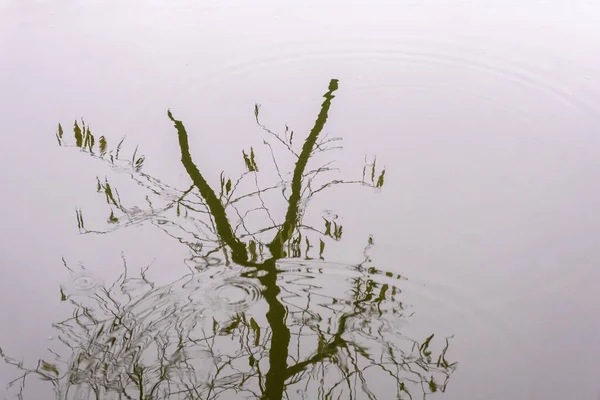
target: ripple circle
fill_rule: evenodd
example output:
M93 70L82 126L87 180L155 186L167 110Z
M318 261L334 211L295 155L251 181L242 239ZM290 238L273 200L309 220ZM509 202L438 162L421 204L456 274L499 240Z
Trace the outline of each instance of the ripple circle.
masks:
M99 286L101 282L96 278L90 275L86 274L81 274L83 275L74 276L72 280L72 288L77 291L90 291L94 289Z
M247 310L249 307L262 299L262 286L256 280L236 277L232 277L224 280L211 287L206 295L216 309L222 308L230 310L239 311Z

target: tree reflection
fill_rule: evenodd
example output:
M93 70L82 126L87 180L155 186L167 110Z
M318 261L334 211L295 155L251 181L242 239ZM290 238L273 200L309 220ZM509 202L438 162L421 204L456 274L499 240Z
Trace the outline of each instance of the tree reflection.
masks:
M193 185L182 192L142 172L144 158L135 151L131 159L120 158L122 141L111 151L104 136L97 141L85 123L74 125L75 147L130 174L137 183L150 191L147 210L123 205L118 191L106 179L96 184L111 208L106 231L87 229L82 210L76 210L78 227L82 233L105 233L147 220L190 248L191 273L167 285L158 285L147 279L144 269L139 276L131 277L124 258L124 272L114 284L97 289L92 296L78 296L61 290L61 299L74 307L73 317L54 325L69 356L65 361L56 350L53 363L41 359L36 368L29 368L2 353L4 360L24 372L15 382L23 389L28 376L34 375L51 382L58 398L199 399L257 398L268 400L295 398L326 399L426 398L430 393L443 392L456 365L447 361L448 339L436 348L432 335L419 342L402 335L399 331L407 313L400 299L400 276L381 272L371 266L368 251L374 240L369 236L362 261L348 268L324 262L326 241L341 241L343 229L334 216L325 216L323 229L303 222L309 200L325 189L340 184L357 184L377 188L384 185L385 170L377 170L376 159L364 166L362 179L354 181L323 178L335 170L328 162L312 168L308 161L334 148L337 140L322 135L339 81L331 80L317 119L299 151L294 150L294 133L286 126L284 134L276 134L259 121L260 106L255 107L256 121L274 143L285 148L294 161L291 179L285 180L272 143L265 139L279 182L263 188L258 182L259 167L254 148L242 153L246 171L234 180L221 173L219 190L213 189L192 158L186 128L169 110L168 116L176 128L183 165ZM267 205L279 192L285 200L285 218L277 224ZM67 146L61 125L56 136L61 146Z

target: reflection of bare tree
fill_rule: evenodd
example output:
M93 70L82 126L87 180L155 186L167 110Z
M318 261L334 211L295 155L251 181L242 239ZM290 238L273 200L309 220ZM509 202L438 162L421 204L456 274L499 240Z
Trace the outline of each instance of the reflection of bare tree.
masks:
M190 274L168 285L157 286L144 276L131 277L127 270L112 286L99 288L92 296L65 295L65 300L74 306L73 318L55 324L60 341L69 351L56 350L56 359L51 362L41 361L37 369L20 368L28 375L34 374L53 383L58 398L116 398L163 399L272 398L279 393L286 399L304 392L308 398L386 398L395 392L397 398L411 398L416 390L424 395L437 390L443 391L454 368L445 358L447 344L435 358L430 351L431 337L420 343L398 334L397 330L406 316L402 303L395 297L400 296L399 277L389 277L362 264L344 270L344 285L326 279L319 270L337 267L332 265L296 262L280 268L281 303L287 311L286 329L267 320L257 287L253 271L217 267ZM236 286L255 293L238 302L219 297L219 288L229 288L234 295ZM286 366L278 371L270 367L273 351L287 353ZM285 333L289 338L289 352L277 347L282 341L277 342ZM57 354L71 354L67 360ZM260 280L263 289L267 280Z
M142 272L140 279L129 277L126 271L113 286L103 288L83 300L61 290L63 300L71 302L75 309L73 318L56 324L62 343L70 348L70 359L51 363L44 361L30 369L2 354L6 361L20 368L25 374L15 382L23 382L32 373L53 383L58 398L126 398L149 399L175 398L192 399L241 398L279 399L305 396L320 399L389 398L395 392L397 398L413 398L417 389L423 398L433 392L444 390L455 365L445 360L448 341L434 358L432 336L419 343L397 333L405 312L403 304L397 299L399 278L370 268L366 249L364 261L343 271L343 278L323 279L322 274L333 267L320 261L292 262L316 252L323 259L326 239L341 240L342 228L334 218L324 218L324 229L303 224L303 217L309 200L326 188L346 182L381 188L385 171L377 172L375 160L364 168L362 181L324 180L320 178L333 170L329 162L313 169L308 162L320 153L333 149L334 139L320 138L338 82L332 79L314 126L298 151L294 150L293 130L278 135L260 123L258 106L254 109L258 125L295 158L291 180L285 181L271 144L266 141L280 182L262 189L259 184L257 158L253 148L242 153L247 171L234 181L221 174L219 191L214 191L192 159L185 126L169 112L178 134L182 163L194 185L182 192L140 171L145 158L120 159L121 142L114 151L109 151L104 136L97 143L88 126L74 124L75 146L130 173L135 181L152 192L154 198L147 197L148 210L124 206L116 189L106 180L97 182L98 191L103 193L111 209L108 222L115 229L147 220L190 247L195 263L204 262L203 268L171 284L159 287L148 281ZM277 224L266 206L278 189L286 202L285 219ZM81 232L92 232L85 227L82 210L77 210L77 220ZM254 213L260 213L259 222L269 221L269 225L253 227L250 222ZM218 252L233 263L210 265ZM318 250L309 240L309 235L319 236ZM59 125L58 143L64 145L63 131ZM242 300L236 303L234 293L242 294ZM243 186L251 178L254 188ZM236 194L245 187L245 195Z

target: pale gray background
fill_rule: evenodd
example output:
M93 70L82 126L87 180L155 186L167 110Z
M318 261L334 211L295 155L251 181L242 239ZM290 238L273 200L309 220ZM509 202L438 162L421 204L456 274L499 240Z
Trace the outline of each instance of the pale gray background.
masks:
M59 121L70 131L73 119L84 117L96 135L103 134L115 141L127 133L129 144L140 144L149 171L169 182L188 184L177 158L177 143L165 110L169 108L188 125L192 147L213 179L228 165L239 162L240 150L260 141L253 119L254 102L262 103L265 120L278 127L286 122L302 133L311 126L329 78L341 79L327 131L346 140L338 165L350 174L359 172L364 154L376 154L389 171L383 193L335 191L325 200L343 216L351 244L372 232L377 240L375 255L380 267L409 277L406 294L416 313L407 329L416 335L455 335L449 356L460 363L445 399L596 399L600 390L600 293L600 1L249 1L0 1L0 205L2 209L0 283L0 347L33 361L45 354L52 323L70 310L60 306L58 287L69 280L59 258L84 262L94 277L110 281L119 271L121 249L138 267L155 260L157 279L173 279L183 272L180 262L185 251L151 228L138 228L99 238L77 236L74 206L92 210L103 202L94 193L96 174L104 174L105 166L75 152L59 148L53 135ZM13 371L0 364L0 383L7 382ZM354 261L357 254L338 254L340 261Z

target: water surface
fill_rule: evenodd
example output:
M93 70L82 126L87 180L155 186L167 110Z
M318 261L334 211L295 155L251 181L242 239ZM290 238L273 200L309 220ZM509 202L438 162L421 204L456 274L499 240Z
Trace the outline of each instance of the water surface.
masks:
M599 179L600 58L597 2L345 2L296 4L189 2L135 4L10 2L0 4L0 82L4 146L1 151L3 223L0 348L30 370L39 364L50 383L29 375L24 398L52 398L54 370L74 372L70 395L90 398L90 383L134 382L147 370L147 383L159 382L161 360L175 356L172 390L189 378L190 364L203 391L214 381L213 398L257 397L287 391L290 398L317 398L332 389L341 398L395 397L403 378L413 398L486 399L596 399L600 391L594 361L600 356L598 311ZM340 80L319 139L344 148L311 155L306 172L318 167L335 168L320 178L360 183L335 185L297 204L304 212L287 225L305 230L301 238L284 234L298 157L318 118L331 79ZM211 221L219 218L210 209L194 220L183 211L206 201L182 160L181 136L166 112L185 125L192 160L223 204L228 181L246 174L238 194L275 187L226 214L237 239L228 242ZM336 327L344 330L338 336L370 355L358 366L354 385L334 386L354 365L336 337ZM119 315L126 322L112 335L123 341L107 353L96 339L111 340L107 324ZM419 374L384 376L381 365L420 365ZM7 383L21 375L14 365L0 365L0 380ZM87 345L86 375L68 366ZM112 356L110 380L95 361L98 354ZM198 337L201 331L218 340L219 358ZM75 310L95 310L82 327L72 320ZM184 343L189 355L177 359L180 332L197 341ZM284 138L284 144L256 123L255 104L260 104L260 124ZM270 349L287 347L287 356L270 359ZM384 359L389 347L401 350L404 358ZM122 137L121 163L109 161ZM92 148L84 146L87 126L95 139ZM286 347L272 338L288 330ZM268 248L278 233L286 246ZM436 364L447 343L447 364ZM432 366L420 347L431 346ZM78 146L73 121L83 132ZM123 335L128 329L153 335ZM215 372L218 364L228 365L220 376ZM58 122L65 136L57 144ZM108 143L101 157L101 135ZM115 292L113 304L105 296Z

